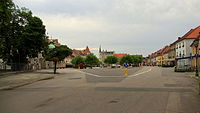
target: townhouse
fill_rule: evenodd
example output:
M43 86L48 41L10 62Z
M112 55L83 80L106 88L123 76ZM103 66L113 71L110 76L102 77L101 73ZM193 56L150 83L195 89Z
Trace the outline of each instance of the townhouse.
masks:
M199 44L200 30L200 26L197 27L188 31L186 34L179 38L168 46L166 46L163 48L153 53L146 58L146 64L150 65L167 66L175 66L175 64L177 68L187 67L190 68L195 68L196 66L196 65L200 66L200 64L196 62L200 62L199 53Z
M194 71L195 69L200 67L200 55L199 57L200 51L200 34L193 42L191 45L192 51L192 58L191 56L192 62L192 66L191 66Z
M192 48L190 47L193 42L199 35L200 30L200 26L199 26L194 29L192 29L189 31L183 36L178 38L178 39L175 46L176 48L176 55L177 67L186 67L190 68L192 65Z
M165 66L170 66L170 62L169 57L170 46L166 46L163 48L162 55L162 64L160 65Z

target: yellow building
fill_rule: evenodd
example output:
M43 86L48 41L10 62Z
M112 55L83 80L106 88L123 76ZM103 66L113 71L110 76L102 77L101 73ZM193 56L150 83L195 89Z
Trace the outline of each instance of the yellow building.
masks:
M199 53L200 47L200 41L199 40L200 36L196 38L191 45L192 51L192 56L191 54L192 62L192 69L195 70L197 65L198 69L200 66L200 56L199 58L200 51Z
M163 48L162 55L162 66L169 66L170 64L169 54L170 50L170 46L166 46Z
M156 62L157 64L155 65L160 66L162 65L162 55L158 55L156 58Z

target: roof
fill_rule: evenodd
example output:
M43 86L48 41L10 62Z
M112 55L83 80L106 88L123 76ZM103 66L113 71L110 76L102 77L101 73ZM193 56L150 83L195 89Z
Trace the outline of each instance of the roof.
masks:
M128 54L114 54L112 55L119 57L117 58L122 58L124 56Z
M60 44L58 41L58 39L47 39L48 43L53 42L54 45L59 46Z
M89 54L91 54L91 53L88 46L87 45L86 49L82 50L78 50L74 49L72 51L72 56L76 57L77 56L85 56Z
M188 38L189 40L189 38L193 39L198 37L200 32L200 26L199 26L194 29L192 29L187 33L182 37L184 38Z
M166 46L163 48L157 51L150 56L152 57L156 57L166 53L170 51L170 46L166 45L168 46Z
M165 54L169 52L170 50L170 46L165 46L163 49L162 54Z
M190 46L190 47L195 46L197 46L195 45L199 46L200 34L192 43Z
M199 26L194 29L192 29L189 31L184 35L176 41L176 43L181 41L185 39L194 39L198 37L200 33L200 26Z

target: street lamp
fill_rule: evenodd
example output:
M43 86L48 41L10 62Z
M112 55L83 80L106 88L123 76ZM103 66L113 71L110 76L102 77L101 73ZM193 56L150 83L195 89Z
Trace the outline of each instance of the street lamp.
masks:
M13 46L11 44L10 55L10 61L11 67L11 71L13 71L13 64L12 60L13 56L13 51L12 50Z
M60 60L56 57L53 57L52 59L54 63L54 74L56 74L56 66L58 60ZM55 46L52 40L51 40L49 45L49 49L54 49L55 47ZM54 51L53 51L55 55L56 53L55 49Z
M194 45L196 49L196 53L195 56L196 60L196 64L195 69L196 67L195 72L196 70L195 76L199 76L198 71L198 58L199 56L198 51L199 41L199 37L195 39Z

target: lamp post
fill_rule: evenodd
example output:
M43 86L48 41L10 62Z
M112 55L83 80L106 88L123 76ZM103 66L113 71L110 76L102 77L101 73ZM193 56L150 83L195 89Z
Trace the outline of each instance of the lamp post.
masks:
M198 69L198 58L199 56L198 51L199 41L199 37L195 40L194 45L196 50L195 59L196 57L196 62L195 69L196 67L195 71L195 73L196 71L195 76L199 76Z
M13 56L13 51L12 50L13 46L11 46L10 53L10 59L11 67L11 71L13 71L13 64L12 60Z
M20 53L18 49L16 51L18 55L18 63L17 70L20 71L21 70L20 61Z
M196 49L196 56L195 54L196 60L196 74L194 75L198 76L199 75L198 72L198 55L197 50L198 46L196 47L195 45Z
M59 59L55 57L53 58L52 59L54 63L54 74L56 74L56 65L58 60ZM55 48L55 44L54 46L53 41L50 41L49 48L50 49L54 49ZM56 51L54 51L54 54L56 54Z

